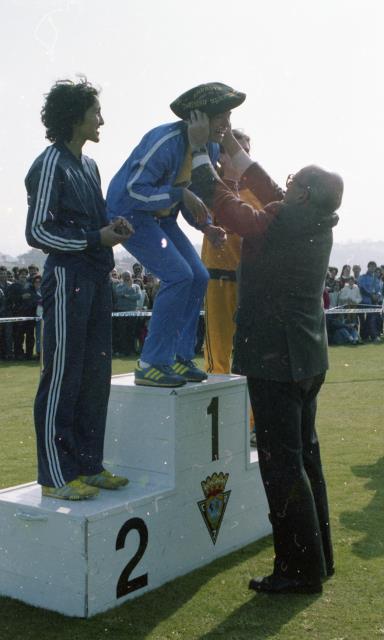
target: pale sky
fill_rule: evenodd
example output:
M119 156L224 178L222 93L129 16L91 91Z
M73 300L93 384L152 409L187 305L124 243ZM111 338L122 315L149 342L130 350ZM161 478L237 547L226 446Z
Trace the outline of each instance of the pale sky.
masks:
M173 0L0 0L0 92L0 252L16 255L28 250L24 237L26 206L24 177L34 159L48 144L40 118L43 96L58 78L74 78L80 73L102 88L101 101L105 122L99 144L88 143L83 151L96 159L101 172L104 194L111 178L147 130L159 124L176 120L168 104L183 91L202 82L221 81L247 93L247 101L233 112L232 125L243 128L252 137L252 156L263 165L277 182L283 184L287 175L312 162L341 174L345 183L345 196L334 241L384 240L381 187L383 179L384 119L383 34L384 2L380 0L235 0L196 0L189 2ZM194 244L202 242L200 233L183 224Z

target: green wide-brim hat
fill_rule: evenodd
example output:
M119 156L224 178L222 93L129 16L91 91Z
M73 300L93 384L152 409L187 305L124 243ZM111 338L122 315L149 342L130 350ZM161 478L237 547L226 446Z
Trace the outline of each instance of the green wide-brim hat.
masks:
M231 87L224 84L215 82L216 83L208 83L199 85L187 91L181 95L170 104L171 109L180 119L189 119L191 111L196 109L205 113L210 117L232 109L243 103L246 97L246 94L235 90Z

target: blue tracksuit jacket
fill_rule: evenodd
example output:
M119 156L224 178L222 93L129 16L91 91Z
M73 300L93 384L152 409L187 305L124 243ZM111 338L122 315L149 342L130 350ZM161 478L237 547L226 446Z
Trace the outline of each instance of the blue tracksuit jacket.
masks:
M192 217L187 210L181 206L182 188L174 185L180 170L188 148L187 126L185 122L179 121L169 124L161 125L153 129L146 134L111 181L107 194L107 212L110 219L118 215L130 217L136 213L148 213L156 215L159 210L172 209L171 215L176 216L180 210L190 224L197 227ZM219 155L219 148L217 144L209 143L208 150L211 160L215 164Z
M150 364L169 365L173 363L176 355L188 361L193 357L197 325L209 275L191 243L181 230L176 221L177 214L180 210L191 225L198 227L192 217L182 206L182 187L188 186L190 178L188 171L180 178L188 149L187 125L182 120L174 123L162 125L147 133L112 180L107 193L107 214L111 219L118 215L126 217L133 225L135 232L124 244L125 248L151 272L161 279L161 285L155 300L149 331L141 355L143 361ZM213 163L217 161L219 150L218 144L209 144L209 153ZM181 179L188 182L178 186L174 183Z

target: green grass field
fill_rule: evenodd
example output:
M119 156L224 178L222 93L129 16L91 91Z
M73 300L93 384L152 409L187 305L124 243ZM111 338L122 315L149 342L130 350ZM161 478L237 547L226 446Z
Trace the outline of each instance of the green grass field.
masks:
M281 640L368 640L384 637L384 455L383 418L384 344L334 348L330 350L331 368L319 400L318 426L329 493L336 565L336 576L325 583L323 596L298 595L273 597L247 591L249 577L270 573L273 554L271 538L266 538L122 606L88 620L74 619L28 606L6 598L0 598L0 640L143 640L194 640L261 640L277 638ZM0 365L1 432L0 485L4 487L35 480L35 451L32 408L39 372L37 363L5 363ZM132 359L114 360L113 373L130 372L134 365Z

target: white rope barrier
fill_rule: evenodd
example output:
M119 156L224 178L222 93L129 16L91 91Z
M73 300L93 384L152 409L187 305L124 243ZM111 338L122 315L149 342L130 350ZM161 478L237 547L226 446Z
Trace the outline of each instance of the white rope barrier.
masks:
M360 306L351 308L347 307L335 307L324 310L325 314L352 314L383 313L383 308L381 305L375 306L371 306L367 305L367 307ZM140 311L134 311L112 312L112 317L152 317L152 311L144 310ZM42 316L35 317L16 317L0 318L0 324L5 323L10 323L32 321L38 321L42 320ZM200 311L200 315L204 315L204 311Z
M0 323L11 323L20 322L33 321L37 321L42 320L42 317L11 317L9 318L0 318Z
M357 315L355 314L378 313L382 313L383 309L382 305L375 306L371 306L367 305L367 307L362 306L349 308L350 307L335 307L325 310L325 315L340 314L352 314Z
M111 317L150 317L153 313L150 311L127 311L123 312L113 312ZM38 321L43 319L41 315L38 317L16 317L0 318L0 323L10 323L32 321Z
M152 311L145 310L147 311L134 311L116 312L112 312L112 317L149 317L152 315Z

